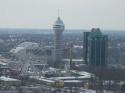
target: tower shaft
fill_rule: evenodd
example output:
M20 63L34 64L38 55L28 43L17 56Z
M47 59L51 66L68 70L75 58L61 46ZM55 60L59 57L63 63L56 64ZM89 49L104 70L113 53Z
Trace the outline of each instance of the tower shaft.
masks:
M63 49L62 38L62 32L60 33L55 32L55 43L54 41L55 45L55 51L54 49L55 53L55 61L61 61L63 53Z

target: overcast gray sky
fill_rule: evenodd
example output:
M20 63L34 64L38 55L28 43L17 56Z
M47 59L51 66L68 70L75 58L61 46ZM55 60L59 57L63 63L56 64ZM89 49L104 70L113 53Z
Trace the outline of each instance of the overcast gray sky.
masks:
M57 14L58 7L60 10L60 15L63 20L65 24L67 29L90 29L93 27L99 27L103 29L114 29L125 30L125 0L0 0L0 27L6 28L4 27L11 28L44 28L51 29L52 26L57 17L58 13Z

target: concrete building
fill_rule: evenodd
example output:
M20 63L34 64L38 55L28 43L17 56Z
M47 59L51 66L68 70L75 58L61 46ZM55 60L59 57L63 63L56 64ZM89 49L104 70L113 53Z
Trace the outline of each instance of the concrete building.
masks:
M53 26L53 29L55 33L54 46L54 57L55 63L58 63L56 64L57 66L59 62L60 63L62 59L63 51L63 47L62 38L62 34L65 28L65 26L63 22L60 18L59 16Z

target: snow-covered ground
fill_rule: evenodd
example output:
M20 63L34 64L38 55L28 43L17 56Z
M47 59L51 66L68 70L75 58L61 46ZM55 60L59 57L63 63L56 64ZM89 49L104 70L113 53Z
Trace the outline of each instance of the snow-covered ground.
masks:
M105 90L101 92L102 91L98 91L98 92L94 90L86 90L83 92L82 91L78 93L113 93L115 93L111 91L107 91Z
M20 81L17 79L7 77L3 76L2 76L1 75L0 80L5 81Z

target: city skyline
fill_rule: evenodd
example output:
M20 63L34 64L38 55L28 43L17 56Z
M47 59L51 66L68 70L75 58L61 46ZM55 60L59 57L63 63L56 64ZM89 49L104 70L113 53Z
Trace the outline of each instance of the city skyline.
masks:
M93 0L95 1L89 0L51 0L53 1L47 0L19 0L21 1L13 0L4 0L0 1L0 28L34 28L47 29L51 29L52 27L53 21L57 18L58 14L58 9L60 9L60 14L61 18L65 21L66 27L66 29L90 29L94 27L98 27L102 29L122 30L125 30L124 23L125 25L125 20L124 15L125 17L124 5L125 1L121 0Z

